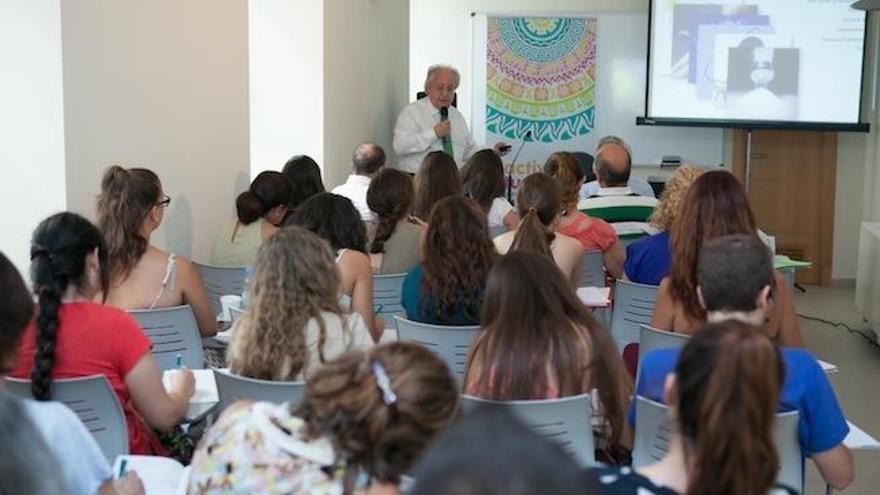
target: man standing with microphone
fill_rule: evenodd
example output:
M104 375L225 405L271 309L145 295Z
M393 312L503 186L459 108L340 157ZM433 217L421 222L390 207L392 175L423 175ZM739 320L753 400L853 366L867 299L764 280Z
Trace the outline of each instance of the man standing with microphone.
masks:
M463 116L452 104L460 79L458 71L451 66L435 65L429 68L425 84L427 96L406 106L399 115L394 130L393 147L399 158L398 168L408 173L415 174L425 156L431 151L442 150L451 156L460 168L472 154L479 149L474 142ZM503 155L511 148L505 142L495 143L494 149L499 155Z

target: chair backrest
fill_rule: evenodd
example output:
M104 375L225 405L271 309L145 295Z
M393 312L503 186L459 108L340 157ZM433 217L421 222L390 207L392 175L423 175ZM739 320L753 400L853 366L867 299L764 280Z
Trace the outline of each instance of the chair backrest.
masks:
M489 235L490 239L494 239L496 237L505 233L509 230L505 225L489 227Z
M128 311L138 322L152 343L152 353L160 369L166 370L178 368L177 355L181 356L180 364L184 365L192 369L200 369L203 365L202 340L190 305L172 307L147 310L134 310Z
M605 275L603 257L602 251L591 251L584 251L581 266L581 270L578 287L605 287Z
M657 329L645 324L639 326L640 331L639 344L639 365L646 354L653 350L667 348L679 348L684 346L691 337L686 334L669 332Z
M638 343L640 329L640 325L644 324L649 325L651 321L657 294L657 286L639 284L620 280L616 280L613 296L613 305L611 323L611 333L621 353L629 343Z
M490 404L507 408L540 436L556 443L572 456L582 466L590 466L595 464L595 452L593 432L591 424L591 397L589 393L556 399L540 400L495 401L463 395L461 401L462 410L469 411L481 405Z
M239 295L244 292L246 275L246 267L225 267L202 264L194 261L193 263L201 278L210 301L214 313L218 314L222 311L222 307L220 303L220 297L224 295L234 294Z
M480 330L480 326L452 326L434 325L412 321L395 315L399 341L412 342L426 347L442 360L460 381L463 377L466 370L468 354L471 343Z
M52 389L52 399L64 404L73 411L95 439L111 466L117 456L129 454L128 432L124 413L115 393L106 378L102 375L53 380ZM31 389L31 381L6 377L7 385L11 393L22 398L32 398Z
M213 370L219 393L219 411L223 410L229 405L238 400L266 401L280 404L286 402L296 405L301 401L304 391L305 385L304 381L287 382L262 380L236 375L227 370Z
M637 395L636 399L636 425L632 467L638 468L657 462L664 456L668 449L672 431L667 406ZM774 434L774 440L780 459L780 469L775 482L795 489L800 494L803 490L803 463L798 436L799 413L795 411L777 413Z
M374 275L373 280L373 301L374 307L378 314L388 319L392 316L398 314L403 313L404 310L401 304L401 294L403 282L407 274L380 275Z

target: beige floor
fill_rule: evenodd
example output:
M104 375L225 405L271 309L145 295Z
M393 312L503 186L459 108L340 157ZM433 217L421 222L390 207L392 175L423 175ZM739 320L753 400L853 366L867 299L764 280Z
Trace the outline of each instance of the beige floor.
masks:
M840 369L839 373L829 375L843 409L848 419L876 438L880 438L880 348L871 345L861 336L849 333L843 328L801 318L802 329L808 349L818 358L836 364ZM806 286L806 293L796 292L796 309L801 315L818 317L836 322L844 322L854 329L866 328L854 305L854 289L847 289ZM843 494L880 495L880 451L855 451L854 455L856 470L856 480ZM806 494L824 494L824 484L814 466L808 463Z

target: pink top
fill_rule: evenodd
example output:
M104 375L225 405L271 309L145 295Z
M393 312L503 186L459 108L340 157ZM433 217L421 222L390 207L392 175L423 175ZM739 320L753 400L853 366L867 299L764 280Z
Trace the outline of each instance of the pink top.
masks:
M581 242L585 250L593 250L606 251L618 241L618 237L613 227L602 219L592 218L579 211L575 211L571 213L574 220L564 227L556 229L559 233L576 239ZM589 226L584 225L589 222Z

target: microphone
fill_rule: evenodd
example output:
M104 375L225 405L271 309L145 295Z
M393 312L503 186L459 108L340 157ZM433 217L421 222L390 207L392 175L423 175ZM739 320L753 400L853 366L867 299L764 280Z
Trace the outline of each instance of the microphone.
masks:
M522 151L524 147L526 142L531 139L532 134L531 130L528 130L523 137L523 140L510 165L507 180L508 178L507 193L507 198L509 203L513 204L512 193L513 179L512 175L514 167L519 155Z
M454 158L452 151L451 131L450 133L443 137L441 140L443 146L443 150L452 157ZM449 110L447 106L445 106L440 108L440 121L444 122L448 121L448 116Z
M442 107L441 106L440 111L441 122L444 121L448 120L448 111L449 113L448 107Z

